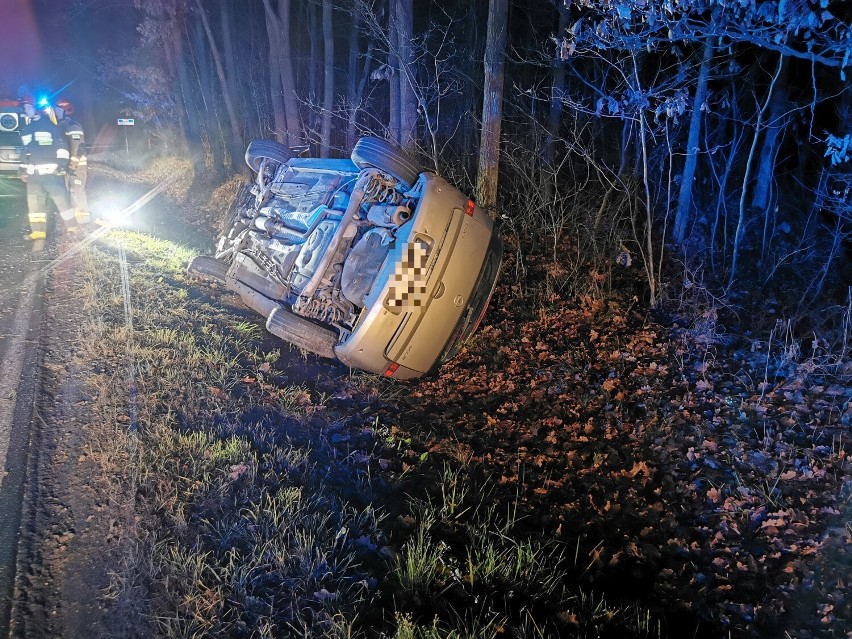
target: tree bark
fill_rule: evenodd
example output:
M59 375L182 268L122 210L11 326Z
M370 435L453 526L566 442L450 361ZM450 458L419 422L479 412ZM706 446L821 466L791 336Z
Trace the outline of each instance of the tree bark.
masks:
M560 59L557 51L557 56L553 61L552 79L550 95L550 106L548 115L547 132L543 159L546 167L553 164L562 115L566 73L564 60ZM569 11L565 6L564 2L557 2L558 17L557 38L563 36L568 28L569 20Z
M304 139L299 108L299 104L293 67L293 56L290 36L291 20L291 5L290 0L279 0L278 5L279 32L280 36L279 40L281 59L281 81L287 124L287 144L291 147L301 145Z
M733 246L731 256L731 265L728 283L730 289L737 276L739 251L745 225L746 208L745 204L748 184L751 177L751 170L756 149L762 126L764 114L769 106L775 86L783 70L786 60L785 55L780 55L776 71L769 86L765 104L757 112L755 131L744 171L739 202L739 211L736 229L734 235Z
M504 61L507 37L508 0L489 0L489 12L484 65L485 73L482 119L482 128L477 179L477 196L479 205L484 208L493 209L496 203L499 169L499 157L504 79Z
M352 149L356 143L358 115L361 109L364 93L372 62L373 48L373 43L369 41L360 76L357 72L358 52L358 35L360 30L361 18L360 12L356 15L354 27L350 34L350 42L348 80L348 115L346 139L348 149Z
M321 75L322 67L320 58L321 52L319 45L319 41L321 37L321 20L317 15L317 5L313 2L306 2L302 5L306 13L306 18L304 22L307 26L310 53L308 65L308 100L311 106L308 112L309 122L307 127L310 139L315 139L317 135L318 121L317 105L320 101L319 79Z
M225 174L225 149L227 145L228 135L221 126L219 105L216 96L216 81L212 73L210 55L203 30L198 23L192 25L191 37L194 48L194 65L198 90L198 94L201 98L201 106L200 110L203 114L197 119L202 140L207 140L208 150L212 158L212 168L217 178L222 179Z
M701 124L703 117L703 106L707 97L709 74L714 50L709 41L704 44L701 64L697 81L695 94L693 102L685 154L685 160L678 198L678 204L672 231L673 240L677 244L682 244L685 238L692 205L692 190L694 177L697 165Z
M358 105L356 101L357 83L358 85L357 72L359 49L359 36L361 25L361 14L358 10L353 15L353 23L350 27L348 49L347 78L347 125L346 140L347 148L351 149L355 142L355 124L357 117Z
M398 48L398 39L396 33L397 26L396 13L396 0L388 0L388 65L394 74L389 79L389 122L388 126L389 138L398 144L401 140L400 103L400 93Z
M233 166L243 167L242 163L236 161L240 157L245 144L243 139L241 123L223 66L220 53L212 32L206 12L200 0L194 0L208 40L211 53L214 61L230 123L231 137L230 154Z
M332 18L332 5L331 0L323 0L322 13L324 64L323 105L321 132L320 157L328 158L331 145L332 115L334 92L334 40Z
M398 69L395 79L399 82L399 143L403 148L412 149L416 142L417 112L417 103L414 86L416 80L414 72L413 31L413 0L392 0L394 4L395 28L391 36L392 42L395 33Z
M231 15L232 3L230 0L221 0L220 20L223 38L223 50L225 62L225 69L231 95L238 100L240 96L240 85L236 62L236 58L233 43L233 36L232 32L233 16Z
M179 103L181 116L181 126L193 167L194 179L200 179L204 173L205 165L198 124L198 113L192 96L196 94L192 89L187 68L183 44L183 35L180 28L176 26L171 39L173 50L173 57L177 73L179 89L177 96Z
M788 104L787 74L783 71L772 97L768 117L766 122L764 138L759 157L756 175L756 181L751 203L753 210L767 212L770 207L770 196L778 150L782 135L789 119L785 114Z
M288 127L287 123L283 96L282 77L281 48L279 33L279 24L270 8L268 0L263 0L266 11L266 18L265 22L269 44L268 61L270 92L275 138L279 143L286 144Z
M474 181L477 170L478 156L466 150L471 149L476 149L480 141L480 131L476 125L479 115L479 96L477 91L465 91L459 106L459 119L462 119L461 134L453 141L456 146L456 152L464 161L464 173L471 176ZM467 36L466 48L463 52L464 61L460 63L460 68L466 77L471 78L471 84L480 84L483 71L483 66L479 63L484 49L482 42L482 20L485 16L485 11L478 11L477 3L472 3L467 9L465 24Z
M270 0L263 0L267 23L271 22L276 33L275 44L277 51L280 68L280 83L286 123L286 138L280 141L292 148L301 144L303 139L299 109L299 103L296 92L292 61L292 54L290 36L290 0L279 0L277 16Z

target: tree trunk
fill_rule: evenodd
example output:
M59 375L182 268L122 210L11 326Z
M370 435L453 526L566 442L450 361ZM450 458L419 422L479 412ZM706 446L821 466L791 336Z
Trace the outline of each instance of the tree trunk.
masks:
M308 73L308 100L312 108L309 111L310 122L308 128L311 139L316 139L318 122L316 107L319 103L319 87L318 80L321 75L322 66L321 65L319 44L321 25L317 17L317 6L312 2L308 2L303 4L308 16L306 20L310 50Z
M783 71L772 97L768 117L766 123L764 138L759 157L756 175L756 181L751 203L752 207L755 211L767 212L771 206L770 197L775 169L775 164L782 135L789 119L785 114L788 104L788 97L787 74Z
M478 122L480 105L478 92L472 91L465 91L459 107L459 119L462 120L461 134L452 140L455 153L464 160L463 170L465 175L470 175L474 181L477 170L478 157L467 150L476 148L480 142ZM463 60L460 64L460 69L467 77L471 78L471 83L477 85L482 81L483 67L479 62L482 58L484 49L481 35L482 19L486 15L485 11L478 12L476 3L471 3L467 10L465 25L468 49L464 51Z
M334 39L332 19L332 5L331 0L323 0L322 14L324 63L323 104L321 131L320 157L328 159L331 143L332 115L334 92Z
M241 122L235 106L234 99L230 92L227 78L222 63L220 52L212 33L207 15L200 0L194 0L207 37L221 87L226 108L230 122L231 136L230 154L233 167L240 166L243 170L243 164L236 161L240 157L245 146L242 134Z
M225 70L228 81L230 91L235 100L239 101L240 95L240 85L233 42L232 28L233 20L231 13L233 3L229 0L221 0L220 20L223 37L223 50L225 62Z
M350 38L348 100L349 104L346 139L347 143L347 149L352 149L356 143L357 131L357 120L360 110L372 62L373 44L369 42L360 76L357 73L358 43L358 35L361 17L358 13Z
M282 76L282 69L280 37L280 25L272 10L268 0L264 0L264 5L266 12L266 18L265 22L269 44L268 63L270 94L273 118L275 138L279 143L286 144L288 128L283 97Z
M397 26L396 15L396 0L388 0L388 64L394 75L389 78L389 121L388 128L389 138L398 144L401 140L400 103L400 93L398 48L398 39L396 33Z
M355 142L355 125L357 117L358 105L356 101L356 96L358 81L357 72L359 49L359 37L361 25L361 12L356 10L353 14L353 22L349 32L347 78L347 124L346 141L347 149L352 149Z
M198 125L198 113L193 98L196 92L192 88L187 68L183 44L183 35L180 29L176 27L172 38L173 54L178 78L179 90L177 96L179 101L181 118L181 127L184 133L187 148L193 166L194 180L200 179L204 175L205 168L203 152Z
M292 53L290 35L290 0L278 0L278 9L277 16L273 9L270 0L263 0L267 22L271 21L275 25L277 33L276 43L280 66L280 83L283 100L286 123L286 139L284 143L291 147L301 145L303 140L298 100L292 62Z
M408 149L413 148L416 142L417 112L417 102L414 88L416 79L414 72L413 31L413 0L394 0L395 28L391 34L391 42L395 34L398 67L396 77L399 83L399 142L402 147Z
M703 47L702 60L697 81L695 94L693 102L685 154L685 162L681 180L676 213L672 231L673 240L677 244L682 244L685 238L692 205L692 199L693 181L697 165L701 124L703 117L703 106L707 97L709 74L714 50L709 41Z
M201 116L197 119L202 139L207 141L208 148L212 161L212 169L218 179L223 179L225 174L225 155L224 151L227 139L227 134L221 127L219 107L217 99L216 83L211 68L210 54L206 44L205 35L200 25L196 23L193 27L191 35L195 54L194 60L198 90L202 105Z
M645 245L643 252L645 268L650 297L649 301L651 308L657 305L657 280L655 264L653 237L653 213L651 199L650 178L648 160L647 127L644 114L640 109L639 113L640 143L644 193L645 225L644 233ZM664 256L660 255L660 265ZM638 70L636 74L638 86ZM636 241L640 239L637 234Z
M775 86L783 70L787 58L781 53L776 70L769 87L765 103L762 107L758 108L753 139L745 166L739 202L739 211L736 229L734 235L731 257L731 265L728 283L729 289L733 284L737 275L739 251L745 227L746 206L745 206L748 184L751 177L751 170L758 141L760 134L765 113L770 104Z
M291 148L300 145L304 139L299 108L299 104L293 67L290 33L291 22L290 17L290 0L279 0L278 7L278 14L280 22L280 43L282 74L281 78L282 92L284 97L285 111L287 122L287 143Z
M482 128L477 179L477 197L480 207L491 209L495 208L499 171L499 157L504 77L504 60L507 37L508 0L489 0L489 12L484 66L485 74L482 119Z
M546 168L553 164L555 155L556 142L559 136L559 131L563 110L563 102L565 87L565 62L559 56L558 51L553 63L552 79L547 127L547 138L545 144L543 162ZM569 12L563 2L558 2L558 22L557 37L564 35L568 27L569 21Z

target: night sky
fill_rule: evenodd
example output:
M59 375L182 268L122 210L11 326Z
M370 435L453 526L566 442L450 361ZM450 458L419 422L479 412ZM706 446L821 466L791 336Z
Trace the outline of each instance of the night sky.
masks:
M36 21L35 12L30 0L0 0L0 10L4 17L0 22L0 83L0 89L4 96L14 95L17 85L27 78L39 73L42 55L42 35Z
M105 64L109 57L103 55L104 50L117 51L136 46L138 15L131 2L104 2L97 0L0 0L0 12L5 17L0 23L0 97L15 98L23 91L37 95L62 96L71 100L78 108L77 116L89 129L100 130L117 116L117 96L111 93L108 87L95 87L99 64Z

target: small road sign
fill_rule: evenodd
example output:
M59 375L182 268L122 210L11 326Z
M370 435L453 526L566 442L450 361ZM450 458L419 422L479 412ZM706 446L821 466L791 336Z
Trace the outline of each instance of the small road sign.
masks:
M119 118L117 121L118 126L134 126L135 124L134 118Z

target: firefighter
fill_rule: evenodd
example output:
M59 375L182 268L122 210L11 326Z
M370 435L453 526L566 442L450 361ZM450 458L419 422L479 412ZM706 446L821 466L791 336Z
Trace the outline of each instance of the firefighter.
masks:
M69 231L76 231L76 222L65 183L65 175L68 165L70 154L63 130L58 123L56 112L47 100L40 100L38 105L34 106L32 101L26 100L23 104L28 121L21 131L23 154L20 174L21 178L26 184L30 232L28 236L32 241L47 238L47 223L48 207L53 204Z
M88 225L90 217L86 188L87 180L87 162L85 138L81 125L71 117L74 113L73 103L65 99L58 99L57 104L57 112L62 115L59 122L64 131L70 154L68 169L66 175L66 183L77 224L84 226Z

